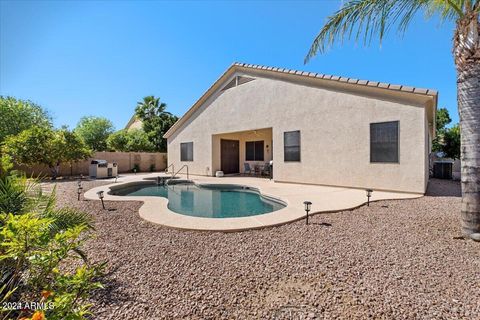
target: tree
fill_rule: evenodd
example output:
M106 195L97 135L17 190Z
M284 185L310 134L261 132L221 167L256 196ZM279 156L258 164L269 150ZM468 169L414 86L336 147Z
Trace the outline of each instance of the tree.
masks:
M143 129L146 133L150 142L154 145L156 151L165 152L167 148L167 143L163 136L178 119L177 117L166 111L166 104L160 102L160 98L156 98L153 96L146 96L142 102L138 102L135 110L136 116L143 122Z
M0 96L0 144L4 141L7 136L18 134L24 130L34 126L51 128L52 125L50 115L38 105L30 101L20 100L10 97L6 97Z
M127 151L126 147L129 140L128 133L128 131L124 129L112 133L108 138L107 141L107 149L110 151Z
M83 141L89 148L95 151L104 151L108 148L106 142L109 135L115 130L111 121L107 119L102 117L89 116L87 117L82 117L74 130L74 131Z
M132 129L127 132L128 141L126 147L127 151L140 152L150 152L155 151L155 147L149 139L148 135L146 134L144 130L140 129Z
M455 159L459 159L460 157L460 150L461 152L460 143L461 138L460 135L460 128L458 124L456 124L456 125L447 130L446 131L444 135L443 147L442 149L446 156L447 157Z
M111 134L107 140L107 145L109 150L117 151L130 152L151 152L155 150L155 146L149 141L148 136L142 129L134 129L128 130L123 129Z
M357 40L361 38L367 43L377 36L381 42L385 33L393 27L397 27L401 33L406 30L416 13L423 11L430 16L437 13L445 20L453 20L456 24L453 40L453 52L457 75L457 86L458 108L460 116L462 174L462 207L461 211L463 232L473 239L480 238L480 90L480 0L349 0L339 10L329 17L314 40L305 58L305 64L319 52L323 53L337 41L353 37Z
M451 123L451 118L450 118L448 110L445 108L441 108L437 110L436 117L436 134L435 138L432 143L432 151L444 151L443 148L443 142L445 134L447 130L446 126Z
M38 127L32 127L15 136L9 136L4 142L2 149L2 163L14 163L26 165L42 164L48 166L51 171L53 180L58 176L60 163L65 162L69 163L87 158L91 155L91 151L86 146L76 135L64 129L55 131L51 129L47 129Z

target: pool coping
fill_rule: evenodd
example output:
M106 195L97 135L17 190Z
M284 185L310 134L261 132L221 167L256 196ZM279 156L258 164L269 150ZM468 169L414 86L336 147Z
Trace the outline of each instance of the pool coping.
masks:
M171 228L186 230L216 231L231 232L277 226L305 218L303 201L308 200L313 203L311 214L349 210L359 207L366 203L366 196L364 190L339 187L333 187L279 183L267 179L243 177L196 177L192 179L188 179L201 186L214 184L219 185L225 184L245 186L257 191L260 195L286 204L285 208L268 213L253 216L229 218L209 218L184 215L171 211L168 207L168 198L153 196L118 196L109 194L109 190L114 190L143 181L147 184L151 184L152 180L145 180L154 177L166 175L157 173L122 177L118 182L89 189L84 193L84 198L90 200L98 200L97 191L104 191L104 201L143 201L138 213L145 220ZM388 192L382 191L374 191L370 201L417 198L424 195L421 194Z

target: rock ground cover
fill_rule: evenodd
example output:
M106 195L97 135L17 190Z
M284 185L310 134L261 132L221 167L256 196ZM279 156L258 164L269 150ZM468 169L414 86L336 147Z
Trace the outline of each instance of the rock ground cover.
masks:
M304 319L311 318L328 319L365 318L388 319L480 319L480 243L462 239L459 225L460 189L458 182L431 180L427 196L412 200L382 201L350 211L315 215L308 226L302 221L271 228L234 233L217 233L172 230L143 220L137 215L141 202L106 202L107 211L103 211L99 201L76 201L76 182L58 182L57 189L59 204L79 207L95 216L96 238L86 243L86 250L91 260L108 262L107 274L103 280L107 288L97 291L93 298L95 319L169 319L180 318L203 319L234 319L253 318ZM85 190L103 182L84 182Z

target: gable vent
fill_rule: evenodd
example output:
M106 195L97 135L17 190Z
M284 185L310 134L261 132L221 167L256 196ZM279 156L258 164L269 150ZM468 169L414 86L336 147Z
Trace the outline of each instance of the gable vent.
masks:
M222 91L228 90L229 89L246 83L252 81L256 79L244 76L236 76L226 85L223 87Z

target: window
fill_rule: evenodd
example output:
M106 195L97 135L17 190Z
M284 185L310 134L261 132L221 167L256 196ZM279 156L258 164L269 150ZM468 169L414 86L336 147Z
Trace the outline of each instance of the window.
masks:
M399 163L399 121L391 121L393 122L371 123L370 126L370 162L374 163L378 162L383 163Z
M246 142L246 161L263 161L264 159L264 141L248 141L250 142Z
M284 132L284 161L300 161L300 131L291 131L289 132Z
M193 142L188 142L186 143L182 143L180 144L181 152L181 161L193 161Z

